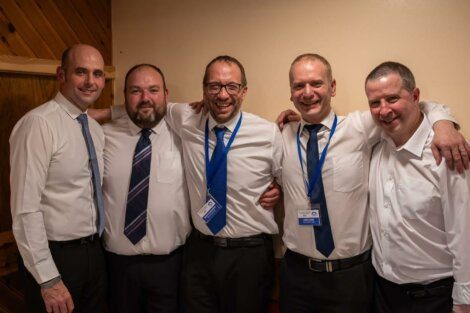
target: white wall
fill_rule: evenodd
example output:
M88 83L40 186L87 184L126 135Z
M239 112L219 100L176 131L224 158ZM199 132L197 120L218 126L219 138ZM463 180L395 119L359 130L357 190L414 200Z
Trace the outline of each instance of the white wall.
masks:
M309 52L320 53L330 61L337 84L337 95L332 103L337 113L343 114L356 109L368 109L363 89L363 81L368 72L382 61L391 60L401 62L410 67L414 73L423 99L432 99L449 104L462 125L465 136L470 137L470 88L466 80L470 75L470 1L466 0L302 0L240 0L236 1L206 0L112 0L113 41L113 60L117 70L116 91L116 103L122 103L123 76L132 65L143 62L149 62L160 66L165 73L172 101L190 101L202 98L202 78L205 65L214 57L220 54L229 54L239 59L246 68L249 90L243 109L273 120L280 110L292 107L289 97L288 74L289 65L298 54Z

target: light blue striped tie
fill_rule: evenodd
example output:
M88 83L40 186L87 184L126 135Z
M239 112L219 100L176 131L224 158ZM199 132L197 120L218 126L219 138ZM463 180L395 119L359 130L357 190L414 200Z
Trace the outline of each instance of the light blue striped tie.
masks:
M104 230L105 224L105 219L103 199L102 194L101 181L98 163L95 149L94 145L89 129L87 115L85 114L81 114L76 118L80 123L82 127L82 131L86 144L88 152L92 170L92 180L94 191L94 198L98 216L97 221L97 229L100 236L101 236Z
M133 160L131 177L128 194L126 211L124 233L129 240L135 245L137 243L146 235L147 213L148 196L152 149L151 142L149 138L151 130L147 129L142 129L140 138L136 146Z

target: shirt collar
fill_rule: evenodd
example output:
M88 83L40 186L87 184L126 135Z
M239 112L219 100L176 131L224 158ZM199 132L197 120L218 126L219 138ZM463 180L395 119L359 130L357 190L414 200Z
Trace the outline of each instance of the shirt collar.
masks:
M126 116L128 120L128 125L131 135L135 136L141 133L142 128L136 125L131 119L126 112ZM164 119L165 118L162 118L159 123L152 128L151 127L151 132L156 134L160 134L162 130L163 125L165 124Z
M333 110L331 109L328 115L319 123L323 125L323 126L320 131L321 133L324 129L324 127L325 127L331 130L331 129L333 125L335 114ZM300 124L301 130L303 131L305 125L307 125L312 124L307 122L302 118Z
M58 92L55 97L54 99L60 106L72 119L76 119L80 114L86 113L86 111L82 112L78 107L71 102L60 92Z
M418 157L421 157L427 140L432 129L428 120L425 115L421 123L414 133L408 140L405 144L397 148L393 141L389 136L382 132L382 136L390 145L392 147L397 151L405 150L409 152Z
M209 121L208 125L210 130L217 126L219 127L223 126L227 128L230 132L233 132L240 117L241 113L241 111L239 111L233 118L226 122L221 124L217 123L210 113L208 115Z

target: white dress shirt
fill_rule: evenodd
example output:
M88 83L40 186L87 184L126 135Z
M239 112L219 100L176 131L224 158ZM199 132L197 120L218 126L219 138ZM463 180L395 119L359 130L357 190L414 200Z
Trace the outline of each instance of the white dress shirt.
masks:
M124 234L124 229L128 190L131 176L134 153L138 141L141 136L141 130L126 114L110 123L105 124L103 128L105 135L104 163L105 167L103 186L104 201L106 210L106 225L104 237L105 249L114 253L122 255L129 255L150 254L163 255L168 254L185 243L185 241L191 230L189 218L189 200L182 162L181 141L163 120L153 128L150 137L152 148L151 170L149 186L149 194L147 210L147 234L134 246Z
M282 141L281 135L276 125L250 113L243 112L241 126L235 139L227 155L227 224L216 236L238 238L264 233L271 234L279 233L272 210L265 210L259 203L259 198L275 178L281 175ZM210 114L195 114L188 105L178 104L168 104L167 120L182 138L185 169L191 201L191 208L192 218L195 228L207 235L212 235L205 222L197 213L206 202L205 151L204 147L205 127L206 121L209 117L209 149L211 154L215 146L216 139L213 129L217 124ZM228 127L224 139L226 143L231 135L240 116L240 112L223 126Z
M369 111L363 112L354 112L345 117L339 116L336 130L331 140L322 170L322 177L329 216L335 247L328 259L341 259L356 256L370 249L372 243L369 227L368 204L368 183L370 159L373 145L380 139L380 131L374 123ZM315 242L313 226L299 225L298 218L298 211L310 208L304 181L307 177L306 148L309 137L309 132L303 128L306 123L303 119L300 123L290 123L286 125L282 133L284 144L284 157L282 167L282 179L284 195L285 216L283 241L288 249L312 258L321 259L326 259L315 247ZM454 121L449 112L447 107L430 102L422 103L422 108L430 112L429 117L432 123L444 119ZM321 122L324 126L318 133L318 144L320 153L327 144L334 118L334 112L331 110L328 116ZM297 148L297 131L300 124L301 130L301 147L305 178L303 179Z
M76 118L83 112L65 98L62 94L58 93L54 99L28 112L15 126L10 137L10 155L11 173L10 177L11 193L11 207L13 223L12 227L18 246L26 267L39 284L51 280L59 275L48 246L48 240L60 241L81 238L97 232L96 225L97 212L94 204L91 170L87 148L80 124ZM103 170L103 154L104 136L100 125L89 117L89 128L92 136L101 174Z
M468 172L461 174L448 170L444 162L437 166L431 150L431 142L434 134L428 121L424 118L422 123L409 140L400 147L396 147L392 140L384 134L382 140L374 149L371 164L369 188L370 192L370 224L374 243L373 256L373 264L380 276L397 284L412 283L426 284L433 281L453 276L455 280L453 291L454 304L470 304L470 247L468 243L470 238L470 176Z

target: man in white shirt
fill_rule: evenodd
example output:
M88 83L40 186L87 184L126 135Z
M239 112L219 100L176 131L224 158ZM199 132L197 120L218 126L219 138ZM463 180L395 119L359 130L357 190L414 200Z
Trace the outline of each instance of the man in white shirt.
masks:
M102 312L105 307L106 279L103 253L99 236L104 228L104 216L101 191L101 175L103 167L103 155L104 135L100 126L86 115L87 109L99 96L105 84L104 61L99 51L89 45L76 45L63 52L61 65L57 70L60 89L55 98L27 113L16 125L10 137L11 189L11 206L14 234L26 269L25 278L25 301L30 312Z
M166 114L167 98L168 93L163 74L159 68L150 64L140 64L133 67L127 72L124 86L126 114L103 126L106 139L104 151L104 172L103 191L106 208L107 223L104 238L109 277L110 312L178 312L179 287L182 256L182 248L191 230L189 215L189 199L183 167L181 141L171 129L163 118ZM126 222L134 209L140 212L143 219L139 225ZM139 172L148 159L148 165L143 174L144 179L142 184L132 182ZM126 230L131 229L138 233L140 227L144 228L136 239ZM148 149L138 149L148 139Z
M203 94L210 114L196 113L187 105L168 105L167 121L181 136L186 174L191 201L191 213L195 229L187 244L183 277L184 293L188 312L195 313L203 312L222 313L266 312L273 278L274 257L271 235L279 233L272 210L265 210L260 203L261 195L281 172L282 146L281 134L275 125L252 114L240 110L247 91L247 82L243 67L239 61L229 56L218 56L207 65L203 81Z
M380 131L374 124L369 112L355 112L345 117L336 115L331 108L331 99L336 94L336 83L332 75L331 66L325 58L316 54L305 54L297 57L293 62L289 72L291 91L291 99L302 117L301 122L287 124L283 130L284 150L282 168L285 214L283 239L287 248L281 268L281 311L285 313L304 312L370 312L372 308L373 282L373 270L370 257L371 239L369 228L368 203L367 194L370 158L373 146L380 138ZM428 117L432 123L449 117L439 106L429 103L423 108L433 112Z
M370 223L374 246L372 258L378 277L376 281L375 299L377 312L409 313L414 312L430 313L447 312L470 312L470 251L468 243L470 236L470 175L466 172L460 174L447 169L444 164L436 165L431 150L431 144L434 134L429 122L418 106L420 91L416 86L412 72L404 65L394 62L385 62L376 67L366 78L365 89L372 115L376 124L383 130L382 139L374 149L371 162L369 187L370 193Z

